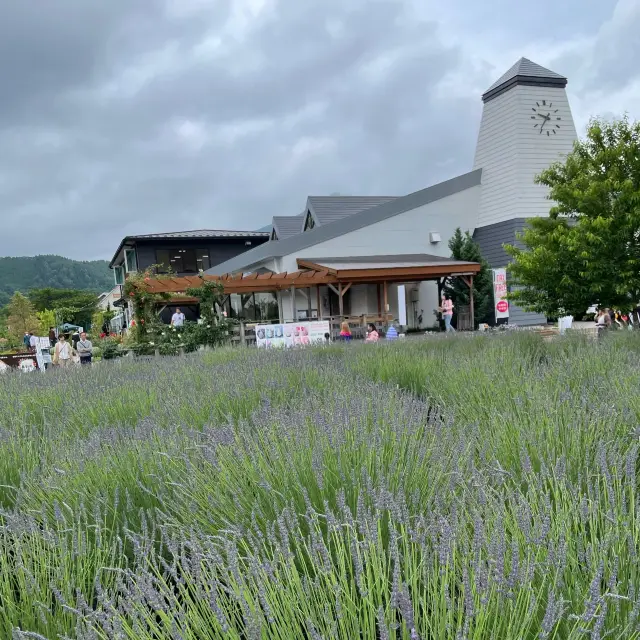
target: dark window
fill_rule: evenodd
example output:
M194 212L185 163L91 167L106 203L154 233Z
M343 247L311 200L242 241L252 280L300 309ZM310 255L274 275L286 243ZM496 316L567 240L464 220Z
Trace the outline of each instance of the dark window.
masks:
M163 274L170 270L173 273L198 273L201 269L205 271L210 268L210 258L208 249L189 249L174 248L170 249L162 249L156 251L156 261L159 266L158 271Z
M304 231L310 230L314 228L315 226L315 221L313 217L312 216L310 211L308 211L307 214L304 227Z
M272 231L271 238L271 240L275 241L278 240L278 237L276 232L274 228Z

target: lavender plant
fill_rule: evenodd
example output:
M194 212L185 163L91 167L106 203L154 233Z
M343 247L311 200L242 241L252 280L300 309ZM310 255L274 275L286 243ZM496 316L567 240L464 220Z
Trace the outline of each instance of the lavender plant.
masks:
M575 338L547 344L524 332L508 335L277 352L221 350L182 357L121 359L86 370L66 370L44 375L5 375L0 384L0 636L10 638L181 639L272 638L521 639L640 638L638 458L640 431L640 341L630 334L595 343Z

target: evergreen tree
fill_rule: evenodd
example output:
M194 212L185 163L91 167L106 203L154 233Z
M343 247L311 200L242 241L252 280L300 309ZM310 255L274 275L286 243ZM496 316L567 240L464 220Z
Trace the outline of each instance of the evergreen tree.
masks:
M481 264L481 270L474 278L474 329L481 323L491 321L493 308L493 281L492 272L488 264L483 258L478 244L468 231L463 234L460 228L457 228L448 245L453 259L462 261L477 262ZM451 296L455 307L466 306L470 304L469 288L466 283L459 278L449 278L445 283L444 292Z

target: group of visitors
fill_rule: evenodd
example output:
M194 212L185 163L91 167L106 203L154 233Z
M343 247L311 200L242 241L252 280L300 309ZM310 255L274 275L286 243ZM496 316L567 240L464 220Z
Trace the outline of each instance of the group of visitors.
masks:
M599 332L605 329L613 328L614 329L627 329L640 328L640 304L632 312L625 312L609 308L599 309L596 314L595 321Z
M365 342L378 342L381 336L374 323L368 323L365 338ZM352 334L348 321L342 321L339 336L341 341L352 341ZM388 329L385 336L387 340L393 340L398 338L398 333L395 326L391 325Z
M54 348L52 359L53 365L64 367L75 361L74 358L81 364L85 365L92 363L93 351L93 347L92 343L88 338L86 332L82 331L76 331L70 338L68 334L62 333L57 335L54 327L50 327L48 336L50 345ZM35 352L37 347L37 337L31 332L25 332L23 343L27 351Z

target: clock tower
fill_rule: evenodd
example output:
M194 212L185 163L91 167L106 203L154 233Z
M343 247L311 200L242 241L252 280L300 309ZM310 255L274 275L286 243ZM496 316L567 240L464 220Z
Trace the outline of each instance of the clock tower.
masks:
M480 202L474 237L478 242L485 258L493 268L505 267L510 259L501 245L515 242L515 234L523 228L527 218L547 216L553 203L547 199L548 188L534 183L535 176L554 162L561 159L571 151L577 136L566 92L567 79L563 76L522 57L482 94L483 110L473 169L482 168L482 180ZM509 321L523 320L512 316Z

